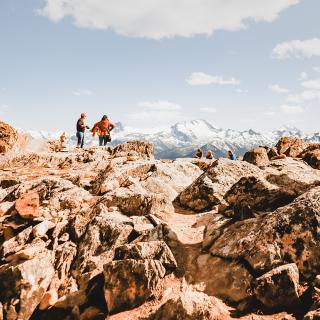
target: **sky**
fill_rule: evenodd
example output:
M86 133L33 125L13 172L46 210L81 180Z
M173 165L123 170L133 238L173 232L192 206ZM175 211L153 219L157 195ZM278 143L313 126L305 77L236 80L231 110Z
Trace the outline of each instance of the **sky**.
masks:
M240 130L252 129L264 132L284 126L296 127L308 132L319 131L320 107L320 0L94 0L0 0L0 119L25 130L70 131L75 130L75 123L81 112L86 112L90 126L106 113L113 122L119 121L131 127L145 128L169 126L179 121L203 118L216 127Z

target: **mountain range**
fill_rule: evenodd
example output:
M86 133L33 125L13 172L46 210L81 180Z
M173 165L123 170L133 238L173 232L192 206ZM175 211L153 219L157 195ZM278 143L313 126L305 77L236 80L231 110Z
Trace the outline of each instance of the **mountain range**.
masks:
M173 159L183 157L192 157L196 149L200 147L206 153L208 149L212 150L217 158L226 156L228 150L231 149L238 155L242 155L248 150L260 145L273 146L282 136L295 136L311 142L320 142L320 133L307 134L296 128L285 127L266 133L261 133L250 129L245 131L240 131L229 129L216 128L205 120L199 119L195 120L179 122L172 126L166 128L140 129L124 126L121 122L116 123L116 128L112 133L112 145L116 145L131 140L137 140L146 141L154 144L156 158L167 159ZM30 136L31 141L57 139L63 132L30 131L23 131ZM88 132L86 135L86 145L93 146L98 144L97 139ZM71 146L76 145L76 138L75 134L67 134Z

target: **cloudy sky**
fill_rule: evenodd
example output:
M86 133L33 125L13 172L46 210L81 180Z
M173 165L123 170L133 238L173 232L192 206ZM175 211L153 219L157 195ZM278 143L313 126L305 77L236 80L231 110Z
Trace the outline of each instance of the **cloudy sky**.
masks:
M295 126L306 131L320 131L320 0L67 0L0 0L0 118L22 128L28 129L61 130L72 130L79 113L87 111L89 123L97 120L104 114L108 114L112 120L138 127L149 127L170 125L178 121L201 118L207 120L217 127L240 129L252 128L261 131L270 130L284 125Z

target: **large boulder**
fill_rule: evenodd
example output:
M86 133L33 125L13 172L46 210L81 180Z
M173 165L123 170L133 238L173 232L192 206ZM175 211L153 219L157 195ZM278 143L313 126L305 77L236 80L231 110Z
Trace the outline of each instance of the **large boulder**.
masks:
M90 279L103 271L103 266L107 263L112 261L114 256L114 251L116 247L126 244L129 240L129 237L133 230L132 223L124 221L120 216L118 220L112 220L109 213L103 211L92 220L87 229L78 246L78 254L73 267L73 273L76 277L80 286L84 288Z
M140 161L121 163L109 163L106 168L100 171L97 177L92 184L92 189L95 194L105 194L121 187L127 187L139 181L148 192L158 193L155 185L162 185L161 193L166 192L172 200L185 188L191 184L203 171L197 166L189 161L182 161L178 160L174 161ZM151 182L147 181L151 179Z
M136 160L141 159L153 159L154 157L154 148L153 144L140 141L130 141L128 142L117 146L113 149L112 154L115 157L127 156L132 157Z
M108 263L104 266L105 288L105 298L109 312L112 313L131 309L143 303L151 296L152 292L157 286L160 279L164 278L166 271L164 267L160 261L151 259L143 260L125 259L127 260L119 260Z
M118 188L113 191L108 193L102 197L101 201L105 206L110 207L118 207L121 212L129 216L138 215L146 215L151 213L162 212L173 212L173 208L172 201L165 192L153 193L149 193L142 187L140 183L134 183L128 187L124 187ZM162 191L167 188L165 186L161 187Z
M152 167L149 174L151 178L159 180L162 184L166 184L176 192L175 197L182 191L187 187L197 178L201 175L203 171L199 167L196 163L192 163L192 160L188 161L182 161L178 159L174 161L156 161Z
M151 241L147 242L139 242L132 244L127 244L116 248L115 253L115 260L133 259L138 260L151 259L155 259L160 261L168 272L176 270L177 264L171 251L167 245L164 241Z
M256 298L266 307L270 309L281 309L296 308L300 306L299 293L298 294L299 284L299 270L295 264L288 264L276 268L263 275L255 280L255 286L254 290Z
M309 164L312 168L319 169L320 169L320 148L318 149L316 149L308 151L303 153L303 155L302 159Z
M140 161L131 162L123 163L113 163L111 160L106 167L100 171L95 179L92 183L92 190L95 194L100 195L110 192L120 187L126 186L134 181L138 181L142 178L146 176L150 171L152 164L148 162Z
M262 147L259 147L247 152L246 152L243 158L243 160L252 164L259 166L265 166L269 164L269 159L268 154L266 149Z
M244 264L241 263L240 259L232 261L232 260L222 258L208 254L200 254L195 262L196 269L193 275L190 275L190 281L194 284L202 284L204 287L204 292L209 295L218 297L223 299L227 299L228 301L239 302L252 296L251 289L252 276Z
M18 134L16 130L9 125L1 121L0 122L0 154L3 153L3 154L8 152L8 151L12 150L16 143L18 139Z
M188 288L187 290L172 298L167 301L153 314L147 320L160 320L164 319L169 320L175 320L179 319L188 320L223 320L229 318L229 314L228 307L219 300L217 298L211 297L201 292L196 291Z
M40 216L39 207L39 196L37 192L28 192L24 194L16 201L15 206L15 208L20 216L25 219L31 219L37 218Z
M319 320L320 318L320 307L319 309L310 311L304 316L303 320Z
M290 203L293 199L316 186L320 185L320 175L319 171L312 168L301 161L296 159L287 158L273 161L263 170L261 170L250 176L244 177L234 184L225 195L224 199L234 211L234 215L244 218L253 217L249 214L251 210L257 211L274 210L279 207Z
M17 320L24 319L29 319L35 309L42 299L52 279L54 272L52 257L52 253L50 251L41 249L37 252L37 256L30 260L23 260L18 263L14 261L11 263L0 266L0 301L3 306L3 319Z
M132 244L123 245L116 248L115 255L115 260L109 263L104 266L105 288L105 297L109 312L113 313L134 308L147 300L151 295L160 280L175 270L177 266L175 259L171 251L164 241L152 241L148 242L136 242Z
M282 137L278 142L276 146L277 150L279 154L284 154L287 156L295 158L296 157L308 146L308 143L306 142L302 139L294 137Z
M58 177L46 178L41 177L33 181L26 181L20 184L13 186L10 191L5 197L4 201L14 201L22 198L21 204L31 206L27 204L32 203L31 207L37 207L36 203L39 201L38 207L40 211L40 215L57 215L59 211L66 210L73 213L77 213L83 209L87 210L94 202L92 195L87 191L82 188L75 186L72 182Z
M291 262L296 263L300 273L307 279L311 279L320 273L320 251L318 250L320 243L319 213L320 211L320 188L316 187L305 193L297 198L291 203L274 211L274 212L254 218L238 222L226 227L223 233L213 244L210 249L211 253L227 259L243 259L253 270L259 274L263 274L278 266Z
M259 172L259 168L246 162L240 161L233 161L226 159L219 159L213 163L211 167L206 171L188 187L182 192L180 194L177 200L183 207L189 208L195 211L206 211L210 210L215 206L221 203L226 193L234 183L235 183L242 177L249 176L255 173Z

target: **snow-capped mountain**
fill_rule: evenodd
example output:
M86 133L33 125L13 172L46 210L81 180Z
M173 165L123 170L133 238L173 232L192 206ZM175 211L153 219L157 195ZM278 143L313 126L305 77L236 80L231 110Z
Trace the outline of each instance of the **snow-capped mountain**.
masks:
M229 129L216 128L205 120L194 120L180 122L170 127L164 128L142 129L127 127L120 123L116 123L116 128L112 133L112 146L132 140L140 140L153 143L155 147L155 153L157 158L162 158L173 159L179 157L192 157L196 149L200 147L205 152L210 149L213 151L216 157L226 156L228 150L231 149L237 154L242 155L248 150L260 145L267 145L272 146L283 136L294 136L315 142L320 142L320 133L309 134L305 134L300 130L296 128L284 127L268 133L260 133L252 130L240 131ZM53 133L42 131L26 131L32 140L48 140L57 139L63 132L57 132ZM93 137L89 131L86 135L86 145L93 146L98 144L97 137ZM71 146L76 144L76 136L73 134L67 134Z

